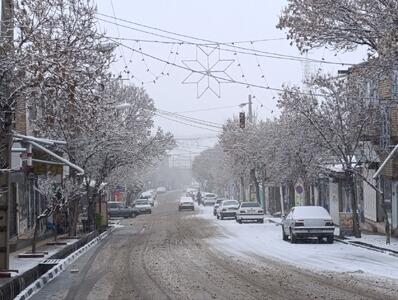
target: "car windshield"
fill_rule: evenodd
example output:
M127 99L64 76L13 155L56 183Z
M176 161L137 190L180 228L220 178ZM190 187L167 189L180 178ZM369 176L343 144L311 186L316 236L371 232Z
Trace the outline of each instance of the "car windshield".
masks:
M138 200L134 203L137 205L148 205L148 201L146 200Z
M235 200L231 200L229 201L225 201L223 202L223 206L226 206L239 205L239 202Z
M241 206L242 207L257 208L261 206L257 203L253 202L254 203L242 203Z

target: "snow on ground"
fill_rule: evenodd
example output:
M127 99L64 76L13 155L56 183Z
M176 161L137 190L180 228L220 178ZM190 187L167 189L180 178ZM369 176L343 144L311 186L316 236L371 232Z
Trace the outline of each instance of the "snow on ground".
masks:
M37 248L37 252L49 252L44 257L40 258L19 258L18 256L19 254L27 252L31 250L31 247L25 248L16 252L10 253L10 269L15 269L19 271L18 273L11 273L13 277L21 274L33 268L59 251L65 247L78 241L77 239L64 239L58 241L66 242L67 245L46 245L40 242Z
M212 214L212 207L200 207L199 212L196 216L207 219L212 219L222 232L223 236L209 239L209 244L222 252L254 260L256 256L278 259L297 266L319 271L327 271L357 273L364 273L368 275L389 277L398 279L398 258L391 255L340 243L328 244L306 243L292 244L282 240L281 227L273 223L264 222L264 224L250 223L239 224L232 220L217 220Z

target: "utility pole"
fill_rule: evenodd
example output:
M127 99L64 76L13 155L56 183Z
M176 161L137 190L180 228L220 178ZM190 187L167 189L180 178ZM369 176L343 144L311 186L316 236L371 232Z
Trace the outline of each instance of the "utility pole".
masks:
M2 64L3 78L0 83L0 105L1 109L0 114L0 173L0 269L6 270L9 269L9 226L10 188L11 156L11 151L13 139L12 135L14 108L13 100L10 96L11 72L11 67L6 63L7 59L11 59L13 54L14 26L13 22L14 14L14 5L13 0L2 0L2 7L1 11L0 62Z
M248 98L248 119L251 124L253 122L253 118L252 103L252 95L249 95Z

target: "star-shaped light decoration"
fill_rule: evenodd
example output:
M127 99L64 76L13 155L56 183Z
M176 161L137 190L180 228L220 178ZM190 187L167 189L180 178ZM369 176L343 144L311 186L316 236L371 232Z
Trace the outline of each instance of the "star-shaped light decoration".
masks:
M209 48L198 45L196 47L196 60L183 60L182 63L192 72L181 82L184 84L197 84L197 98L203 97L206 91L210 91L220 99L221 89L220 87L221 83L229 83L234 80L225 71L233 64L234 60L232 59L220 59L220 50L219 46Z

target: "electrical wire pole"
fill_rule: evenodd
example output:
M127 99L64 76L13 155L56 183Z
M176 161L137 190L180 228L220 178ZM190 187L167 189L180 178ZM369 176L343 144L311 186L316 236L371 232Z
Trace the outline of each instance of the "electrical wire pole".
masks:
M10 96L11 72L12 68L7 60L11 59L13 52L14 27L13 23L14 13L14 5L13 0L2 0L1 16L0 57L0 68L4 75L0 82L0 105L1 109L0 114L0 174L0 269L6 270L9 269L9 226L10 188L11 158L13 119L14 112L13 107L13 100Z
M248 98L248 120L251 124L253 122L253 118L252 103L252 95L249 95Z

